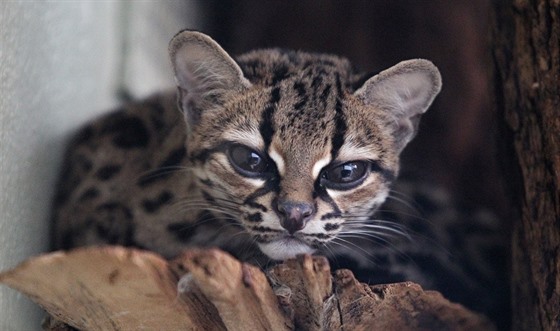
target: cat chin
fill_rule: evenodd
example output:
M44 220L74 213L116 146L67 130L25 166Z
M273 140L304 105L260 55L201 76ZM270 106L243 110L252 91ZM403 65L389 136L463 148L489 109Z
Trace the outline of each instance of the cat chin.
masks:
M257 243L261 251L270 258L274 260L280 260L280 261L292 258L294 258L298 255L303 254L312 254L315 250L300 240L293 238L284 238L268 243Z

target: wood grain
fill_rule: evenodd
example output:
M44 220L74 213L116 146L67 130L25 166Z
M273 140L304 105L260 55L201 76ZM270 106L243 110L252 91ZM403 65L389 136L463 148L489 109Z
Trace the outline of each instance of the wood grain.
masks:
M139 330L143 329L162 330L342 330L494 330L493 326L487 319L445 299L438 292L426 291L412 282L371 286L357 281L349 270L337 270L333 277L326 258L306 255L287 261L268 270L266 275L257 267L238 261L228 254L217 249L188 251L170 263L153 253L119 247L83 248L68 252L57 252L34 258L9 271L0 274L0 282L21 291L45 309L52 317L44 323L45 330Z

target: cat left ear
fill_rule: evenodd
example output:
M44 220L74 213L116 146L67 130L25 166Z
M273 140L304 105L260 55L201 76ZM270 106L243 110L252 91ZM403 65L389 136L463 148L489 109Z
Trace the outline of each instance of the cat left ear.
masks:
M239 65L210 37L200 32L186 30L177 34L171 41L169 45L169 52L179 92L179 105L185 116L189 125L196 124L203 111L211 108L217 104L224 101L227 96L233 93L238 93L252 85L245 77Z
M392 129L396 147L399 152L412 140L416 133L421 115L427 110L441 89L441 76L436 66L428 60L416 59L401 62L390 68L367 80L354 94L366 104L386 111L388 115L387 126Z

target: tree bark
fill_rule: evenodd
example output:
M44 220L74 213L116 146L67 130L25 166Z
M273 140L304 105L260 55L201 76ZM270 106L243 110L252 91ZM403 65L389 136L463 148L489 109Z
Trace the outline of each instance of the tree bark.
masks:
M498 1L494 3L494 49L496 96L498 110L505 120L504 127L512 153L503 160L509 163L510 175L507 179L516 194L512 201L518 212L512 214L513 229L512 244L512 288L513 330L560 330L560 0L520 0L515 1Z

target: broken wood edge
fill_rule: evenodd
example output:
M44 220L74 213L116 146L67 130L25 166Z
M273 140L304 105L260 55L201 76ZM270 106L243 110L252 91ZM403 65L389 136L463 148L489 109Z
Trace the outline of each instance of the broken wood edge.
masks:
M171 263L173 269L186 271L181 277L192 277L193 287L199 288L219 312L219 316L228 330L293 330L293 322L285 316L272 289L269 285L266 276L256 267L245 263L241 263L230 255L217 249L201 250L197 249L187 251ZM189 298L190 286L181 294L182 298Z
M75 306L65 307L54 301L61 296L50 293L52 298L43 297L32 289L44 288L21 283L37 278L20 278L32 265L47 266L53 261L61 264L79 256L84 263L119 261L128 268L135 268L131 274L142 273L138 277L145 279L150 295L168 300L162 305L172 304L173 312L166 316L156 316L148 309L143 317L169 330L185 328L176 323L171 329L168 324L170 318L180 320L187 324L189 329L198 330L212 329L217 330L336 330L343 329L362 330L411 330L434 329L463 330L495 330L487 318L449 301L436 291L425 291L418 285L410 282L381 285L368 285L357 281L350 270L340 269L331 274L328 262L325 257L304 255L275 266L264 273L257 267L238 261L229 254L217 249L191 249L169 262L154 253L119 247L93 248L89 247L61 253L57 252L30 259L12 270L0 274L0 282L19 290L28 296L56 318L77 329L92 330L122 330L133 329L111 314L103 316L107 321L96 320L77 323L74 315ZM59 323L50 323L58 328L46 326L46 330L62 330ZM106 274L93 276L108 278Z

